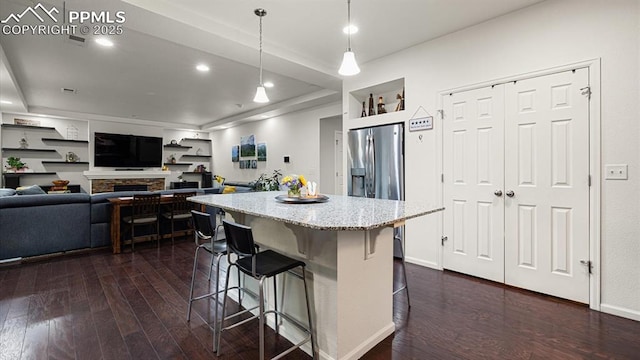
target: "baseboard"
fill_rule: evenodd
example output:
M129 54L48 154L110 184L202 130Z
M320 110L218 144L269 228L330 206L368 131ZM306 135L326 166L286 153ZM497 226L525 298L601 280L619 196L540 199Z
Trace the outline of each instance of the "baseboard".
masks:
M405 262L421 266L438 270L442 270L438 265L437 263L423 260L418 258L409 257L405 257Z
M627 318L633 320L640 321L640 311L633 310L625 308L607 304L601 303L600 308L602 312L622 317Z
M350 352L344 355L341 359L352 360L350 359L356 360L360 358L370 350L376 345L389 336L395 332L395 324L392 322L386 326L367 339L357 347Z

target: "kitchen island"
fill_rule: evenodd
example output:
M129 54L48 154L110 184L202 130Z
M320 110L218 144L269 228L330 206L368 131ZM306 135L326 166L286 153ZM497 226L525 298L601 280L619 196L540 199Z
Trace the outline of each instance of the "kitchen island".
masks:
M320 359L357 359L385 338L394 332L392 288L393 284L393 228L404 225L406 220L444 210L422 202L386 200L333 195L326 202L297 204L279 202L275 198L284 192L256 192L218 195L202 195L189 198L193 202L223 209L236 222L252 227L255 241L265 248L270 248L306 262L308 280L312 301L312 313ZM278 299L281 309L306 324L302 282L290 276L279 282ZM286 322L279 327L281 334L295 343L305 336L293 326L287 326ZM274 294L268 294L268 307L273 303ZM274 317L268 317L269 323L274 328ZM248 280L246 286L256 288ZM306 346L305 350L310 353L310 346Z

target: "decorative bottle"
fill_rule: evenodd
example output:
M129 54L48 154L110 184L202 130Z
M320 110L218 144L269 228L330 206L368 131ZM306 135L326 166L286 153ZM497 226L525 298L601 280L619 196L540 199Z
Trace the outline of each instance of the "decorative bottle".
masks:
M365 101L363 101L362 104L362 108L361 117L365 117L367 116L365 104Z
M380 95L377 107L377 112L378 114L382 114L386 113L385 105L383 101L383 97L381 96Z
M368 116L376 115L374 104L373 94L370 94L369 100L368 111Z
M402 95L402 96L400 100L400 111L405 110L405 90L403 86Z

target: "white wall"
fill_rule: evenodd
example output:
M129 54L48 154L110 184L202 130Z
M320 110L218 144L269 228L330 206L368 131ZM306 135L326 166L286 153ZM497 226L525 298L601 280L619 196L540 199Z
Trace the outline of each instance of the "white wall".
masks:
M333 117L321 119L320 124L320 155L320 177L318 183L324 185L318 190L325 194L336 194L335 187L335 132L338 131L342 131L342 116L335 116Z
M272 174L273 170L280 169L283 175L290 174L302 174L311 181L320 182L319 165L319 145L320 119L340 114L340 105L337 103L308 110L301 111L260 121L253 122L212 133L211 137L213 141L213 172L226 178L227 181L239 181L246 182L255 180L263 173ZM239 169L239 163L231 163L231 146L240 144L240 136L255 135L256 143L266 142L267 146L267 162L258 162L258 169ZM284 156L290 156L290 161L287 165L283 161ZM320 190L325 187L320 183Z
M434 116L439 108L439 92L445 90L556 67L592 59L601 59L601 164L629 164L629 181L613 181L597 179L602 185L601 208L601 261L596 261L595 268L601 275L601 310L640 320L640 180L640 148L637 141L640 131L640 27L640 0L585 1L577 0L555 0L545 2L399 52L363 65L361 74L344 82L344 111L348 112L346 99L349 91L404 77L406 90L407 118L421 105ZM440 140L437 134L440 124L437 117L434 131L420 132L424 139L419 141L417 133L406 133L406 197L440 202L438 159L440 155ZM441 216L428 216L407 223L407 256L410 261L440 268L440 246ZM347 119L360 114L345 114L344 129L350 127Z

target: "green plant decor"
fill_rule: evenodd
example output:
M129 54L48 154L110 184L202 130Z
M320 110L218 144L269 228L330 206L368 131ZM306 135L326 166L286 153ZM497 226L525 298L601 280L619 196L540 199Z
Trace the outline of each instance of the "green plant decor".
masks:
M259 178L254 182L253 187L253 191L276 191L280 189L280 179L282 175L281 170L274 170L272 175L270 176L265 173L261 174Z
M8 168L11 169L19 170L27 167L25 163L20 160L20 158L14 157L9 157L7 160Z

